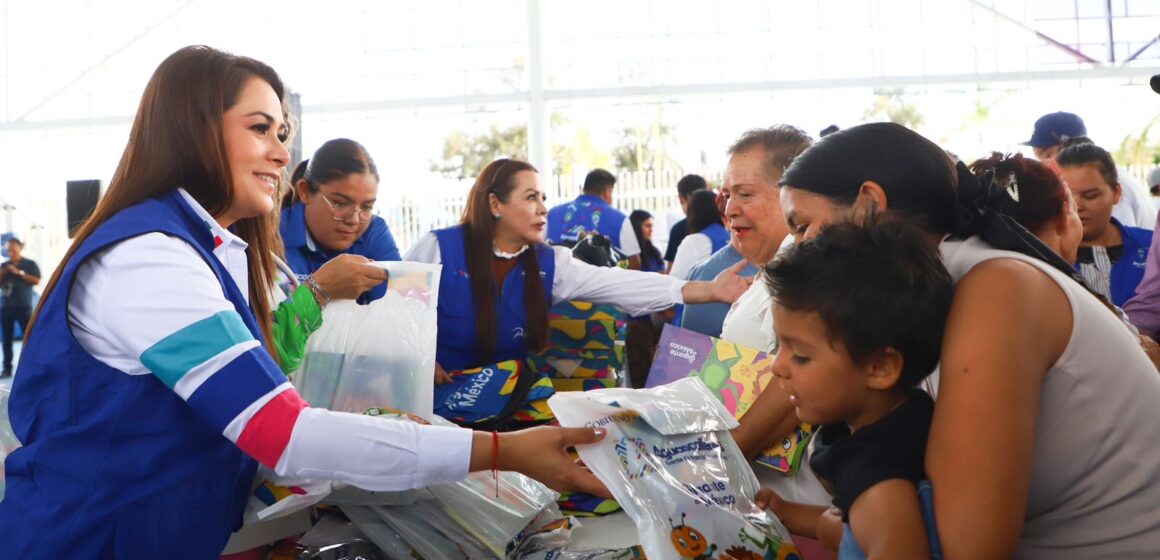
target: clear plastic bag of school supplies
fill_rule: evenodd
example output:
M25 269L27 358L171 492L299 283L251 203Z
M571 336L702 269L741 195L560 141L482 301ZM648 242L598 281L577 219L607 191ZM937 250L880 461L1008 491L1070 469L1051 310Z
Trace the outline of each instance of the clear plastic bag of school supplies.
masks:
M640 545L627 548L617 549L580 549L564 547L530 550L527 554L520 556L520 560L629 560L646 558Z
M438 502L433 501L420 501L406 508L408 513L425 522L451 541L470 558L490 558L496 555L480 542L462 525L453 518L449 514Z
M292 377L303 398L312 405L341 411L358 412L370 407L387 407L412 413L428 419L432 416L437 315L436 311L441 265L401 262L375 262L391 273L385 296L366 305L359 305L350 300L331 302L323 312L323 325L309 338L302 366Z
M606 389L577 393L557 393L548 402L563 427L603 427L609 432L601 442L576 447L585 464L602 480L636 525L645 552L651 560L705 559L723 557L746 558L797 558L797 552L787 531L774 516L756 506L753 500L758 488L757 479L728 431L738 424L699 378L688 378L650 389Z
M385 557L379 550L377 546L358 530L355 525L332 516L326 516L308 532L302 536L289 552L294 554L294 560L381 560Z
M413 560L419 557L417 551L396 532L380 519L378 515L367 506L342 506L341 510L351 521L357 529L379 548L382 553L392 560Z
M499 472L499 498L496 497L496 482L490 472L476 472L459 482L433 487L429 490L437 499L448 516L497 557L503 557L511 544L516 541L542 510L553 505L559 495L542 484L519 473Z
M462 549L432 526L425 521L412 514L408 507L402 506L371 506L372 511L393 530L415 549L424 560L464 560L469 557Z
M572 539L572 531L581 526L581 522L573 517L557 517L550 522L535 529L509 558L518 558L522 560L629 560L645 557L640 546L634 546L626 548L575 548Z
M504 471L499 472L497 498L497 482L489 470L469 474L466 478L457 482L430 487L426 490L439 502L444 512L477 541L498 557L504 557L508 548L513 542L517 544L526 528L539 516L542 511L553 506L560 495L541 483L519 473ZM434 417L431 424L449 426L455 425L442 418Z

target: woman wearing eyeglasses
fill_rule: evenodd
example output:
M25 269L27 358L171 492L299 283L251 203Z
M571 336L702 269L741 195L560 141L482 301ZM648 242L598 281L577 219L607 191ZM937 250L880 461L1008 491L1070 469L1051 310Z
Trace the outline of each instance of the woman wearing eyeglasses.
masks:
M737 275L744 262L725 271L712 282L688 282L665 275L623 269L592 266L573 258L569 249L548 246L543 241L547 220L544 191L537 170L526 162L504 158L487 165L473 184L459 225L425 234L408 253L406 260L443 264L439 292L436 383L446 383L453 379L446 373L513 359L523 359L529 350L543 350L548 340L548 306L567 299L620 305L635 316L666 309L678 303L733 302L753 281Z
M361 255L372 261L399 261L400 253L386 222L374 213L379 183L379 176L374 161L362 145L350 139L334 139L325 143L308 159L301 162L295 169L291 179L294 190L285 202L281 217L280 233L283 240L287 263L300 280L304 280L333 258L341 254ZM383 296L387 287L382 282L359 297L360 304ZM374 277L374 271L367 271L368 277Z

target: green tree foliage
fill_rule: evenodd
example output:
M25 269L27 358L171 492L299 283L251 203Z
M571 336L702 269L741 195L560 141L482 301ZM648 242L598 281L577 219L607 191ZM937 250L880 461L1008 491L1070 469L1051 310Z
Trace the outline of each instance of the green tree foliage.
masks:
M597 168L611 168L611 160L608 153L596 146L589 132L585 129L580 129L575 131L571 139L566 145L557 143L553 145L553 160L556 173L563 176L571 176L577 170Z
M1152 129L1160 120L1160 115L1156 115L1137 133L1127 135L1113 155L1117 163L1128 167L1141 176L1149 171L1151 167L1160 164L1160 141L1151 142L1150 135Z
M431 170L439 173L446 177L461 179L474 177L489 163L500 157L510 157L527 160L527 125L518 125L502 128L493 123L485 133L470 134L461 130L456 130L444 140L442 161L431 162Z
M658 105L649 122L643 125L627 127L621 130L622 137L620 143L612 150L612 159L618 171L660 171L668 169L679 170L679 166L669 155L675 142L675 127L664 123L663 110Z
M572 129L561 113L553 112L550 117L552 166L551 172L560 175L570 175L575 171L596 168L612 168L619 171L680 170L669 154L675 142L674 126L663 123L663 113L658 107L647 124L622 128L620 142L610 154L596 145L589 131L583 128ZM475 133L459 130L452 132L444 141L441 160L431 162L430 169L446 177L460 179L475 177L487 164L502 156L528 160L528 131L526 123L505 127L493 123L483 132Z
M901 89L894 89L879 92L872 106L864 111L863 119L867 121L886 121L900 124L912 129L916 129L923 124L924 118L916 103Z

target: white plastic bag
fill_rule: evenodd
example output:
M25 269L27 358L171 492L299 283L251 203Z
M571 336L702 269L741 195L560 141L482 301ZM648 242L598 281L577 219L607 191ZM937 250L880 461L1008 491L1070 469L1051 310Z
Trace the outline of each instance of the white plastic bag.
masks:
M373 407L393 408L428 418L432 416L437 319L436 309L441 266L423 263L401 262L380 262L375 264L389 270L390 278L385 296L366 305L359 305L349 300L332 302L323 312L323 324L309 339L302 366L293 376L295 384L305 400L312 405L340 411L357 412Z
M728 431L738 424L699 378L688 378L651 389L604 389L578 393L557 393L548 402L563 427L604 427L609 433L601 442L576 447L582 459L605 484L636 525L645 552L651 560L708 559L727 555L738 558L793 558L796 551L787 530L773 517L752 502L758 488L757 479Z

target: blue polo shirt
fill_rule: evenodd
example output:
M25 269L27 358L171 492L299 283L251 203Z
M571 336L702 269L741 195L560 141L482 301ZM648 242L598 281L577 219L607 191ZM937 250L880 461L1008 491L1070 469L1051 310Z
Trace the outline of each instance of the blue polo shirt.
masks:
M287 263L301 280L316 271L324 264L336 256L349 253L363 256L375 261L401 261L401 256L399 250L386 222L380 216L372 216L369 226L347 251L330 251L320 247L309 234L305 220L304 205L299 202L281 211L280 232L283 240ZM386 282L359 297L359 303L365 303L379 298L386 294Z
M609 238L614 246L628 258L640 254L640 248L627 216L596 195L582 194L574 200L550 209L547 218L547 239L549 243L559 245L565 242L576 243L585 232L597 232Z
M703 304L685 304L680 327L696 331L714 337L720 337L724 320L730 308L730 304L718 303L707 303ZM707 261L693 268L689 278L690 281L711 281L723 271L741 261L743 257L732 245L727 243L713 254ZM751 263L741 270L740 276L745 277L755 276L759 270Z

